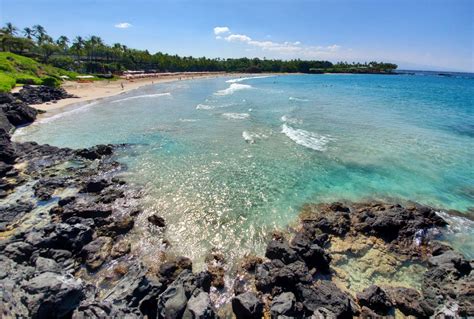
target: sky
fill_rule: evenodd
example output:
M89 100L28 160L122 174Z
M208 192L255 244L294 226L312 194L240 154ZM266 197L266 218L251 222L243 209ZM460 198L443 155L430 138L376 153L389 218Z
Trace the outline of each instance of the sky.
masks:
M147 49L152 53L159 51L171 54L227 58L232 57L251 57L289 59L293 58L351 62L380 61L396 63L402 69L462 71L474 72L474 0L263 0L167 0L163 1L153 0L0 0L0 24L11 22L19 28L40 24L55 38L61 35L68 37L98 35L108 44L119 42L132 48Z

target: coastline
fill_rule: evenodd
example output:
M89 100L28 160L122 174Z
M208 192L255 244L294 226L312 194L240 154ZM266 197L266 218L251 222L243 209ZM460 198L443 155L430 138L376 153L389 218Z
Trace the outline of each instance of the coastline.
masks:
M49 102L41 104L33 104L29 106L47 112L39 115L40 118L51 112L60 112L67 107L77 103L89 102L125 93L149 85L162 83L166 83L183 80L212 78L222 76L229 76L229 73L216 72L204 74L200 73L194 74L190 73L186 74L178 73L175 75L169 75L157 77L141 78L131 80L127 79L121 79L113 81L102 81L86 82L82 83L73 81L66 81L61 87L69 93L77 97L69 98L58 100L53 103ZM20 88L11 92L19 91Z
M89 82L66 81L60 86L68 93L76 97L61 99L53 102L49 102L38 104L30 104L31 107L44 112L37 115L38 119L65 111L69 107L78 104L91 102L122 94L147 86L157 84L198 79L208 79L220 77L234 77L265 76L301 75L303 73L238 73L216 72L188 72L184 73L174 73L176 74L164 73L160 76L130 79L122 78L118 80L108 81L108 80ZM23 87L17 87L10 92L12 93L18 92Z
M418 317L441 316L448 314L471 315L472 305L469 296L472 262L450 247L436 241L436 234L449 224L433 208L416 204L403 205L377 202L355 203L308 204L301 210L297 224L292 230L274 232L263 255L249 255L239 262L236 275L225 281L229 265L219 250L211 250L206 257L206 270L196 271L190 258L167 253L168 241L162 237L162 252L150 265L136 253L131 235L142 212L140 191L117 175L124 167L113 159L114 150L125 145L98 145L85 149L61 148L29 142L20 143L11 140L6 130L0 130L4 163L2 172L6 207L0 241L0 263L6 275L0 278L0 285L9 288L1 300L5 307L0 312L10 315L41 317L46 306L51 316L81 318L104 310L108 317L151 318L166 318L177 311L187 319L199 309L198 318L228 318L232 312L237 319L269 317L376 317L401 313ZM32 123L36 117L36 111L6 95L9 100L8 112L15 111L14 119L22 119L21 123L4 123L6 128ZM168 224L162 216L155 214L147 217L148 226L157 233L163 232ZM350 275L354 267L367 276L358 279ZM413 272L419 273L414 282L400 281ZM21 201L15 200L17 194L30 194Z

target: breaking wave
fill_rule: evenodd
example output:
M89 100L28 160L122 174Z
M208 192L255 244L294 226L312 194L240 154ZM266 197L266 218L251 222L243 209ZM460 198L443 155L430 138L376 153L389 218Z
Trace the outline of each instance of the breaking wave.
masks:
M289 97L290 102L291 101L302 102L309 102L309 100L308 99L293 97Z
M92 106L98 104L97 100L96 102L88 103L82 106L73 109L69 111L62 112L49 117L41 118L34 122L33 124L48 123L70 115L86 111L87 110Z
M247 113L222 113L221 115L227 119L236 120L241 120L249 118L251 116Z
M168 93L163 93L151 94L135 96L128 97L121 99L112 101L111 103L114 103L126 101L135 99L146 98L151 98L163 96L171 96L171 93L167 92Z
M227 89L220 90L215 93L214 94L214 95L223 96L232 94L238 91L244 90L252 88L252 86L250 85L236 83L232 83Z
M291 124L302 124L303 122L302 120L295 118L293 118L287 115L284 115L280 118L282 122L285 122Z
M263 134L260 134L255 132L243 131L242 134L243 139L248 143L253 144L255 143L257 139L267 138L267 136Z
M272 75L268 75L264 76L259 76L249 77L245 77L234 79L227 80L226 83L235 83L245 81L245 80L256 79L264 78L273 77Z
M289 138L297 144L318 151L326 151L326 145L330 139L329 137L312 132L307 131L300 129L296 129L291 127L286 124L282 124L282 132Z

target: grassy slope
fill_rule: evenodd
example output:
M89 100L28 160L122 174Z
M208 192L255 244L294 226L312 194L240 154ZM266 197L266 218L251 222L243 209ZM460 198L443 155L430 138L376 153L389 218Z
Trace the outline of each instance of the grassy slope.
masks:
M42 64L30 58L18 55L8 52L0 52L0 92L8 91L18 83L22 83L41 84L43 79L47 77L51 77L58 78L62 75L66 75L73 79L78 75L77 73L64 70L48 65Z

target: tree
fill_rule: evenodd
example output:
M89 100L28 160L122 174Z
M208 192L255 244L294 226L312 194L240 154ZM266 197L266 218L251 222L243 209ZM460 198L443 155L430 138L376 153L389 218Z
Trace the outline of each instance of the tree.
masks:
M35 31L32 29L28 27L26 27L23 29L23 33L26 38L30 40L32 40L33 36L35 35Z
M68 48L69 40L65 35L61 36L57 39L56 44L61 48L63 52L66 52Z
M14 36L17 32L18 30L12 23L8 22L9 23L6 23L4 28L4 33L10 36Z
M40 25L34 25L33 28L35 37L36 37L38 45L40 45L40 46L47 40L49 36L48 36L44 27Z

